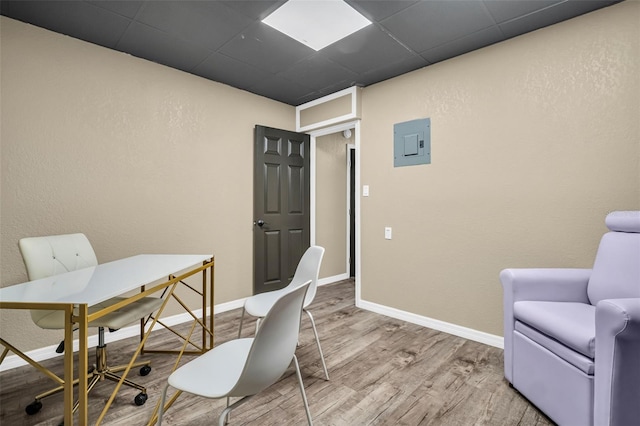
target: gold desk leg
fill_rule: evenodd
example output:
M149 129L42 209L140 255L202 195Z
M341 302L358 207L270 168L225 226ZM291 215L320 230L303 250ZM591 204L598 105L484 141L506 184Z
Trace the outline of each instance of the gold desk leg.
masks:
M208 300L207 296L208 292L208 284L207 275L208 269L203 269L202 274L202 310L202 324L207 324L207 318L206 320L207 312L207 308ZM203 326L202 333L202 347L201 354L205 353L208 349L207 340L207 334L205 329ZM209 308L213 311L213 305ZM206 262L203 263L206 264Z
M211 266L209 270L210 276L210 325L211 334L209 335L210 341L209 349L213 349L214 345L214 288L215 290L214 283L214 278L215 260L213 257L211 260Z
M73 371L73 352L73 305L67 305L64 310L65 316L68 320L65 322L64 343L64 425L73 425L73 411L74 399L73 390L74 386Z
M78 420L80 425L88 425L88 391L87 387L88 379L88 304L80 304L79 309L78 325L79 331L79 359L78 374L79 378L78 395L78 399L79 407L78 411L79 415ZM72 349L67 352L72 354ZM66 386L67 381L65 381ZM73 424L72 422L68 424Z
M145 333L142 340L137 347L129 363L122 373L120 381L116 385L110 397L106 403L100 415L96 421L94 426L99 426L104 419L108 410L113 402L117 394L135 362L142 351L147 340L154 328L158 320L166 306L171 296L175 290L179 282L171 284L170 289L165 299L160 307L149 328Z

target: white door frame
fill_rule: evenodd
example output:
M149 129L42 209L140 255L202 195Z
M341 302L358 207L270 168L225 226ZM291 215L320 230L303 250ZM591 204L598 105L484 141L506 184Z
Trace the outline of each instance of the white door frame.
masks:
M355 176L355 202L356 208L355 225L356 233L355 246L356 259L355 284L356 300L360 300L361 272L361 263L360 259L361 255L360 210L360 187L360 120L354 120L329 127L308 131L310 138L310 227L310 241L313 246L316 242L316 138L350 129L354 132L355 152L356 159ZM348 258L348 252L347 250L346 270L349 271ZM347 248L349 243L349 230L347 233Z

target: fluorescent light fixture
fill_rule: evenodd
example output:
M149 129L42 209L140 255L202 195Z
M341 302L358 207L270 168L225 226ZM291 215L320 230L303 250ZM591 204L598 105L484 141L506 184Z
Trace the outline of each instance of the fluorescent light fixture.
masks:
M317 51L371 24L371 22L342 0L290 0L261 21L277 30Z

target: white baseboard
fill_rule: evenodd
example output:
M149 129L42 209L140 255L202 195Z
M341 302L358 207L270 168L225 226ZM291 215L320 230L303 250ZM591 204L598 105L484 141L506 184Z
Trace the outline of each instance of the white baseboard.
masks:
M55 352L57 345L53 345L32 350L24 353L29 357L38 362L44 361L53 358L63 356ZM113 342L125 339L131 337L139 336L139 325L137 324L121 329L114 333L105 333L105 343ZM27 364L23 359L16 355L8 355L0 366L0 372L10 370ZM226 312L234 309L243 307L246 297L228 302L214 305L214 314ZM184 323L192 320L192 316L187 313L183 313L163 318L163 323L170 327ZM331 277L323 278L318 280L318 285L322 285L329 284L349 278L347 273ZM89 347L97 346L98 342L98 335L89 336L88 343ZM73 346L74 351L78 351L79 347L79 343L78 339L74 339ZM202 309L192 311L196 317L201 317ZM158 324L156 328L165 328ZM206 313L209 315L209 308Z
M393 308L362 300L356 300L356 306L376 313L430 328L499 348L504 348L504 339L499 336L493 335L457 325L403 311ZM105 333L105 343L113 342L140 335L138 324L121 329L114 333ZM27 356L38 362L61 356L55 352L57 345L53 345L25 352ZM17 355L11 355L6 357L4 361L0 366L0 372L27 365L25 361ZM214 315L243 307L246 297L214 306ZM184 313L161 319L168 326L175 326L192 320L191 314ZM349 278L348 273L318 279L318 286L335 283ZM89 336L88 343L90 348L98 345L98 335ZM79 347L78 339L74 339L73 346L75 352ZM201 317L202 309L192 311L196 317ZM156 327L162 327L159 323Z
M318 286L320 286L334 283L340 281L345 280L349 278L349 274L348 273L344 273L344 274L335 275L330 277L323 278L319 278L318 281Z
M401 320L447 333L502 349L504 348L504 341L503 337L498 336L439 320L415 314L397 309L362 300L356 300L356 306L360 308L393 318Z
M139 336L140 330L138 323L121 329L113 333L105 333L105 343L113 342L125 339L131 337ZM62 355L55 352L57 345L54 345L29 351L24 354L38 362L57 357L62 357ZM26 361L16 355L11 355L6 357L0 367L0 372L27 365ZM163 318L162 319L163 323L170 327L184 323L192 320L192 316L187 313L183 313ZM246 298L244 298L220 304L214 306L214 314L225 312L234 309L242 307ZM90 348L98 345L98 335L91 335L88 340L88 344ZM79 350L79 340L74 338L73 347L74 352ZM192 311L197 318L202 318L202 309ZM156 329L165 328L161 325L157 324ZM209 315L209 309L207 309L207 315Z

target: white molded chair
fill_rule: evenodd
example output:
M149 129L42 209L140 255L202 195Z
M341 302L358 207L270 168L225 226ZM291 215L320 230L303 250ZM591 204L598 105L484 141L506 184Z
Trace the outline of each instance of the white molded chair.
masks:
M24 238L19 241L19 246L26 268L28 276L31 281L71 271L92 267L98 264L95 253L87 237L82 233L50 236ZM99 341L96 351L96 364L92 370L87 388L88 393L100 380L107 379L117 382L122 378L114 373L126 370L127 365L112 367L107 366L107 355L103 329L107 328L114 331L149 315L159 308L163 299L152 297L146 297L89 323L89 327L98 327L99 332L98 337ZM58 310L31 310L31 317L35 324L44 329L64 329L65 325L64 311ZM42 407L41 399L62 391L64 386L60 386L35 397L34 402L28 405L25 410L29 414L36 414ZM147 398L146 388L125 378L123 384L141 391L134 399L135 405L143 405ZM125 299L120 297L116 297L89 308L89 313L95 312ZM135 368L141 366L140 375L147 375L151 370L150 361L133 364ZM59 345L58 353L63 350L63 346ZM74 413L79 405L75 402Z
M229 415L232 410L252 397L275 383L279 380L293 360L309 426L313 425L297 359L295 353L300 325L302 307L305 295L312 281L308 281L292 291L284 294L274 303L273 308L265 317L254 338L241 338L223 343L181 367L171 374L163 391L158 414L158 425L162 425L162 420L168 387L171 386L179 390L208 398L227 398L227 408L220 414L219 425L224 426L228 421ZM229 405L229 397L242 397L237 401Z
M265 317L275 303L282 295L295 289L305 282L311 280L311 284L304 301L303 310L308 316L312 326L326 379L329 380L328 372L321 347L315 323L313 317L307 308L313 301L317 291L317 283L320 268L325 249L319 246L311 246L304 253L297 267L293 278L289 285L282 289L255 295L246 299L241 316L238 337L241 336L244 314L246 313L254 317L258 317L256 328L260 327L260 319Z

